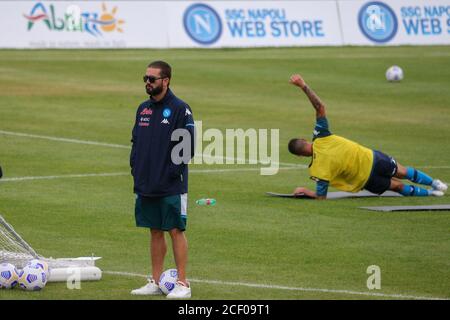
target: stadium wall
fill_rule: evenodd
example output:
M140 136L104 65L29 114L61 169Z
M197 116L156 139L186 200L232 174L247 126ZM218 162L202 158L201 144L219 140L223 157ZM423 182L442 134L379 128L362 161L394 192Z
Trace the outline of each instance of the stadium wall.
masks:
M40 1L0 1L1 20L0 48L207 48L232 47L313 46L370 45L450 45L450 0L405 0L385 1L341 0L321 1Z

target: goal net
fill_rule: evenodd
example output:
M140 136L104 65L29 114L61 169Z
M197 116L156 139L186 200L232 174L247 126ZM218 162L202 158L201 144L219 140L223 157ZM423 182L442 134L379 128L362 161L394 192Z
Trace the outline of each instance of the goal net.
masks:
M24 267L31 259L39 259L47 262L50 270L49 281L52 282L65 281L70 277L74 275L78 276L80 281L87 280L101 280L101 270L94 264L100 257L58 258L60 259L47 258L40 255L19 235L9 223L0 215L0 263L7 262L13 264L19 269Z

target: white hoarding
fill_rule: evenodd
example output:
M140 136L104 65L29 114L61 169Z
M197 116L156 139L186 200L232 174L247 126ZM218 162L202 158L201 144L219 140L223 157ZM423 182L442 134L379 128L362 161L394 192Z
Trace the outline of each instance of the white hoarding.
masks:
M0 48L120 48L253 47L339 45L353 45L450 44L450 0L399 0L381 1L359 0L309 1L112 1L0 1L1 20Z
M135 47L149 47L162 48L168 46L168 37L163 26L167 23L164 2L121 1L6 1L0 1L0 10L2 17L0 24L2 32L0 36L0 47L7 48L112 48Z
M177 1L167 3L167 12L170 12L169 21L169 39L170 47L247 47L270 46L288 46L341 45L342 43L337 12L337 3L333 1L229 1L198 2Z
M425 1L403 0L395 1L339 1L339 10L341 18L344 44L357 45L391 45L418 44L422 45L435 44L450 44L450 0L429 0Z

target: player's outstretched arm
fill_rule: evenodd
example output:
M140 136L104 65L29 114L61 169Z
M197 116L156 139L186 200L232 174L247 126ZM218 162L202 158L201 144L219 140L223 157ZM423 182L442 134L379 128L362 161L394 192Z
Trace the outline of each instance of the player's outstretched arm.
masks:
M316 111L316 116L317 118L326 116L325 107L325 106L320 99L315 93L306 83L302 77L298 74L293 74L290 78L289 82L294 85L302 89L309 99Z

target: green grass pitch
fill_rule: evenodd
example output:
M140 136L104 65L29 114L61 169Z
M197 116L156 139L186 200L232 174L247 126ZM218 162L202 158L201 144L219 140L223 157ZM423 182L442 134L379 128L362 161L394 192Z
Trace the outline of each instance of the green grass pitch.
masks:
M0 50L0 162L5 172L0 184L0 212L41 255L54 257L101 256L98 266L105 272L99 282L82 282L80 290L68 290L65 283L50 283L43 291L31 293L18 290L0 290L0 299L165 299L131 296L130 291L145 284L144 275L150 272L148 231L134 226L134 198L128 162L131 130L137 105L146 99L142 77L149 62L158 59L167 60L173 67L172 90L192 107L196 120L202 120L204 128L280 129L280 162L307 165L309 160L296 158L289 154L285 145L294 136L311 137L314 123L314 111L305 95L287 82L291 73L300 73L326 104L332 132L392 155L402 164L414 166L448 183L450 179L450 47L376 47L239 49L215 50ZM254 165L192 165L189 186L188 223L189 257L188 276L192 281L193 299L375 299L450 298L450 212L379 213L361 210L360 206L389 205L418 205L450 203L449 195L439 198L348 199L320 202L265 197L265 191L290 192L297 186L315 187L304 168L282 169L274 176L261 176ZM366 269L372 265L380 266L382 289L368 290ZM388 83L384 77L385 70L394 63L404 68L405 78L401 83ZM35 135L120 145L124 148L39 138ZM215 207L199 207L193 201L203 197L217 198ZM53 179L11 181L12 177L57 176ZM175 267L169 244L166 268ZM111 176L72 176L104 173L119 173ZM231 169L214 172L201 172L205 169Z

